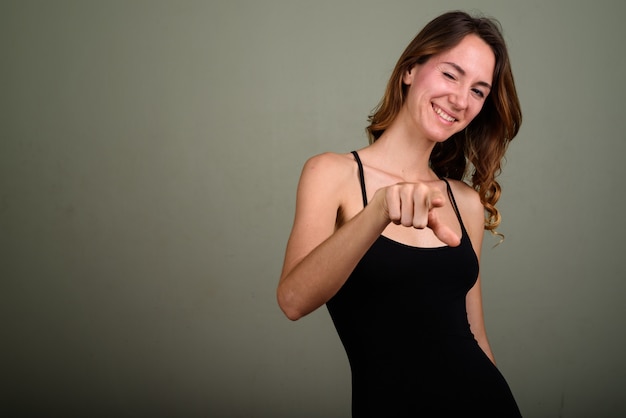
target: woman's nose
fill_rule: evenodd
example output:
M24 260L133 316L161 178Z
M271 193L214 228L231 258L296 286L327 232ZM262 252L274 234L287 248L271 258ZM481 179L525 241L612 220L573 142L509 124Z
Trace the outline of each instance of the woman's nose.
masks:
M468 93L467 93L463 91L458 91L451 94L451 101L454 106L459 109L464 109L467 107L468 103Z

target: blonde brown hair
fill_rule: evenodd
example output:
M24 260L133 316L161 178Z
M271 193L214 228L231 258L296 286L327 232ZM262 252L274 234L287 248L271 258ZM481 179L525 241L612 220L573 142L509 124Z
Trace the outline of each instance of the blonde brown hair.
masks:
M455 134L445 141L436 145L430 157L431 167L438 176L467 181L479 194L485 210L485 229L494 232L501 221L501 216L495 205L501 194L501 185L495 180L501 171L501 163L509 143L518 133L522 120L521 108L517 95L507 49L499 23L492 18L473 17L463 11L452 11L444 14L434 19L425 26L410 43L400 57L388 82L384 96L368 119L370 123L367 132L371 143L377 140L395 119L404 103L407 87L403 82L403 74L415 65L423 64L432 56L452 48L468 35L475 34L485 41L493 50L496 60L491 91L480 112L464 130Z

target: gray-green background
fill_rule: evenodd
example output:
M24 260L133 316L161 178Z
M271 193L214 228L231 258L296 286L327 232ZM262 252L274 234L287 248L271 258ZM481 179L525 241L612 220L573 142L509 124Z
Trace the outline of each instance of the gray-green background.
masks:
M497 17L504 27L525 119L520 134L511 145L501 181L504 243L494 249L495 240L486 234L482 271L487 325L495 355L526 417L626 417L626 304L624 185L626 144L624 130L626 7L623 1L418 1L348 1L1 1L0 16L0 410L13 416L170 417L348 417L350 390L348 363L324 307L295 324L284 318L275 303L275 289L294 210L295 188L302 164L309 156L326 151L346 152L365 145L366 116L378 101L397 58L411 38L427 21L446 10L469 7Z

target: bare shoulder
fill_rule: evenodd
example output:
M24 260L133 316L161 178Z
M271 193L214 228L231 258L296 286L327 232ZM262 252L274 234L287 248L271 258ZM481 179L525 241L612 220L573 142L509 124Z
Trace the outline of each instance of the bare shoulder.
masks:
M349 154L324 153L309 158L304 164L298 186L296 201L296 211L291 233L288 243L285 259L285 271L289 271L291 267L332 234L335 230L338 215L341 211L345 201L345 193L347 181L352 172L354 163Z
M484 231L485 216L484 207L480 199L479 193L466 183L458 180L449 180L460 213L469 235L474 244L481 244Z
M456 201L460 209L463 208L463 211L472 212L478 212L482 217L484 213L484 208L480 200L479 193L466 183L458 180L448 180L450 184Z
M353 158L350 154L343 154L327 152L309 158L305 163L302 171L300 183L300 188L312 189L312 191L318 191L325 194L341 192L342 187L345 186L347 180L353 176L356 168Z
M329 152L325 152L309 158L305 163L303 171L307 172L310 171L314 171L318 175L328 175L332 176L345 174L352 169L354 162L350 154L344 154Z

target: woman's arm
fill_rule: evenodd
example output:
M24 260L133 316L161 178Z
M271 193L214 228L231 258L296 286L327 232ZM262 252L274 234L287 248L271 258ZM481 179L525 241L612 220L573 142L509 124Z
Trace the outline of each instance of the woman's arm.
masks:
M477 281L466 297L467 303L467 315L471 330L480 347L491 360L496 365L495 358L492 352L487 336L484 320L480 280L480 276Z
M337 229L337 216L342 208L343 200L348 192L346 186L349 181L354 182L354 187L358 187L358 179L355 174L353 161L342 155L330 154L322 154L308 160L303 169L297 191L295 220L287 246L283 268L277 292L278 303L288 318L295 320L306 315L325 303L341 288L358 262L380 234L389 222L378 204L370 204L353 218L346 222Z
M484 208L477 193L464 183L455 189L455 194L462 199L457 199L462 205L458 208L461 212L474 250L480 262L481 251L484 233ZM495 365L495 358L493 354L488 339L484 319L480 274L478 279L466 297L466 306L468 319L471 330L480 347Z
M341 155L328 153L311 158L304 166L298 187L294 224L287 246L284 263L277 291L278 304L289 319L296 320L313 311L328 301L343 285L359 261L390 222L416 228L430 227L441 240L452 245L458 245L459 239L450 228L440 223L432 209L444 205L445 200L440 190L418 183L401 183L382 188L376 191L368 205L355 216L339 225L337 217L344 207L347 196L355 196L353 191L359 189L355 163L351 158ZM355 197L360 200L360 193Z

